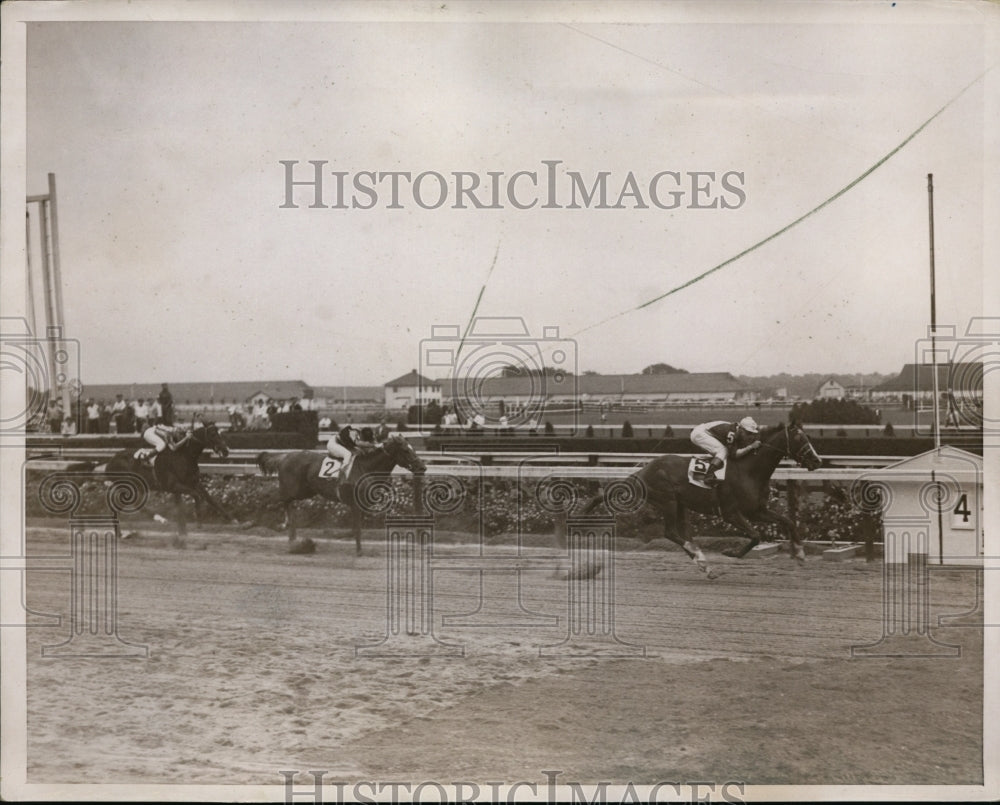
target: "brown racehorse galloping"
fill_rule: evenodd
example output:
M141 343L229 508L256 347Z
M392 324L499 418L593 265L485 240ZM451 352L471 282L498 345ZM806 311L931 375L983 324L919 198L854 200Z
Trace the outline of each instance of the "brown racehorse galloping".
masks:
M187 534L182 495L187 494L195 499L197 516L200 522L200 503L207 503L232 523L237 522L232 515L213 499L201 485L198 461L206 447L222 457L228 456L229 450L216 426L212 423L194 428L188 441L175 450L165 449L155 457L153 468L134 457L135 448L120 451L106 464L106 471L116 471L131 472L141 476L146 482L150 489L170 493L174 496L179 536Z
M738 460L730 458L727 463L725 478L718 487L711 489L692 484L688 479L689 458L677 455L665 455L652 460L630 477L630 482L640 487L646 503L661 513L664 521L664 536L681 547L710 578L715 578L702 552L686 535L684 517L686 509L721 517L736 527L750 542L741 550L724 551L724 555L741 558L761 541L753 524L777 523L789 534L792 557L802 562L806 557L795 524L790 518L768 509L770 479L781 460L787 456L811 471L821 466L822 461L799 424L794 422L763 429L760 435L761 447ZM586 503L583 514L591 512L604 497L600 495Z
M356 544L356 553L361 556L361 528L362 512L356 499L355 489L365 476L389 474L397 465L419 475L426 471L426 466L402 434L392 433L380 447L356 455L350 465L347 479L321 477L321 468L326 457L325 453L307 450L277 455L265 452L258 455L257 464L265 474L277 473L279 484L279 497L284 507L286 522L289 529L289 553L312 553L316 545L309 539L297 541L292 504L296 501L308 499L318 495L330 500L342 502L349 507L351 528Z

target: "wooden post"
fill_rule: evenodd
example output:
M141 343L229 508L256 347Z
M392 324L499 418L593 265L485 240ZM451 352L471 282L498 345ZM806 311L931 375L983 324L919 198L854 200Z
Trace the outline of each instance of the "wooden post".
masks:
M50 258L50 238L48 222L48 201L47 197L40 201L41 256L42 262L43 287L45 298L45 335L47 336L53 331L50 329L58 326L54 304ZM54 396L56 391L56 372L54 351L50 349L47 351L47 363L49 388L44 391Z
M37 334L37 330L35 314L35 301L32 275L31 242L30 211L26 211L26 240L27 296L26 305L28 317L29 329L32 334Z

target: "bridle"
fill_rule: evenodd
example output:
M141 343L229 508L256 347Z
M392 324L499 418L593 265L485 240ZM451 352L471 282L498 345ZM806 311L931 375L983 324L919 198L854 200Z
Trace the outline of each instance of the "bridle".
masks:
M393 458L401 465L412 473L417 474L426 471L426 466L421 466L423 463L416 454L412 447L402 435L396 434L391 434L381 446L384 451L388 445L395 444L394 450L399 452ZM405 457L405 461L399 460Z
M804 466L804 457L811 451L815 456L815 451L809 442L805 441L797 451L793 455L788 425L785 423L783 428L785 436L785 445L784 449L771 444L767 442L762 442L760 447L767 447L780 452L782 457L786 456L791 458L799 464Z
M218 445L212 445L207 437L210 426L212 429L215 425L203 425L202 427L193 429L191 439L201 445L202 449L209 448L218 455L223 455L225 445L216 429L215 435Z

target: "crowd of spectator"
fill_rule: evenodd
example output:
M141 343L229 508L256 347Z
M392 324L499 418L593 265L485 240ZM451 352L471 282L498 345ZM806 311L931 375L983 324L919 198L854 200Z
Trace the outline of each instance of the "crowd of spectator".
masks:
M60 401L56 399L51 400L44 415L37 424L38 431L65 435L86 434L124 434L141 433L150 426L157 424L176 424L173 398L167 384L163 385L158 397L128 399L118 393L113 401L88 398L80 404L78 416L65 412ZM315 410L316 400L292 398L266 401L262 399L244 405L230 404L226 410L231 431L262 431L272 429L276 414ZM193 414L192 420L206 419L208 415L207 411Z
M313 410L314 401L295 397L286 399L272 400L265 402L262 398L243 406L231 405L228 409L231 430L238 431L246 430L255 431L268 430L272 428L274 417L280 413L288 413L309 410Z
M88 398L81 404L78 418L71 412L64 412L61 401L54 399L49 401L44 424L40 430L65 435L92 434L140 433L153 424L174 424L174 410L173 399L167 384L163 384L159 395L154 398L142 398L127 401L121 393L113 401Z

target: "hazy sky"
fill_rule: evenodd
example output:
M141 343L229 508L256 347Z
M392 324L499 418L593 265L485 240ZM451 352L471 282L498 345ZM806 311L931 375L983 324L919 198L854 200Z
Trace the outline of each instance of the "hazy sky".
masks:
M44 192L47 172L57 175L67 331L81 342L84 382L300 378L314 384L378 384L421 365L421 344L437 325L466 325L485 280L480 315L524 317L532 336L553 325L574 342L579 370L633 373L658 360L692 370L740 373L899 371L929 322L927 173L935 174L938 322L960 324L983 312L984 183L986 143L998 121L984 119L984 93L996 86L996 71L976 82L988 67L983 20L972 3L895 11L891 3L758 5L759 18L669 3L614 22L572 19L508 21L488 12L426 15L426 22L42 22L29 24L27 39L28 192ZM890 153L950 101L950 106L867 178L804 221L691 286L640 310L635 308L746 250L826 201ZM284 160L297 160L295 179L312 177L311 160L324 160L324 203L336 204L335 172L344 173L347 209L313 208L310 188L295 189L296 209L286 209ZM378 203L351 185L361 171L425 173L419 201L401 178L398 209L391 209L389 178L377 183ZM606 170L609 207L630 186L618 209L570 209L571 170L589 187ZM456 171L476 174L480 202L491 203L490 173L501 173L498 209L454 208ZM545 160L555 160L557 207L548 209ZM675 210L656 207L648 186L659 173L658 201L670 207L670 190L684 191ZM518 170L538 173L538 190L522 175L508 194L507 182ZM431 210L441 192L435 172L449 181L445 202Z

